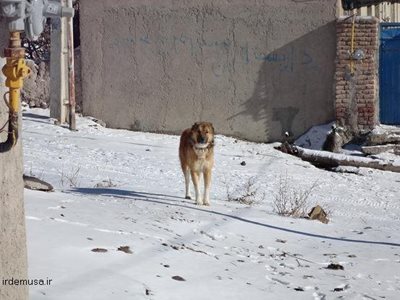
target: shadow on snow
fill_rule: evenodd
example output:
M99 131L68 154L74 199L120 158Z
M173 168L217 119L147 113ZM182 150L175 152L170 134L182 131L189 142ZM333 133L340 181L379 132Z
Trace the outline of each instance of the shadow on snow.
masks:
M317 234L281 227L268 224L225 213L212 210L209 208L202 208L195 205L183 198L169 195L153 193L139 192L126 190L107 188L73 188L70 192L74 193L99 195L117 198L137 200L155 203L163 205L170 205L216 215L251 224L282 231L311 237L346 242L366 244L400 247L400 243L376 241L341 238ZM171 201L173 202L166 202Z

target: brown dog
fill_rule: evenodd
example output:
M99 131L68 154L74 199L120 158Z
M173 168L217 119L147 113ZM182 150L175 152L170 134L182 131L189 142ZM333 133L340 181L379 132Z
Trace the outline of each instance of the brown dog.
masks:
M191 175L195 190L195 199L197 205L210 205L209 198L212 168L214 163L214 129L212 124L208 122L196 122L192 127L185 130L183 132L180 139L179 154L182 170L185 178L185 195L186 199L191 199L190 190L190 177ZM204 181L204 197L201 199L199 184L201 173L203 173Z

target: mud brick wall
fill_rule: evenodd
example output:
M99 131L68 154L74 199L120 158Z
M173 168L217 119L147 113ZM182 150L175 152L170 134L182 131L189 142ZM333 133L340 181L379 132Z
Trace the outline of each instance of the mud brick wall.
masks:
M303 1L283 0L184 0L83 0L80 5L80 17L83 113L104 121L109 127L154 132L179 134L195 122L201 120L212 122L218 133L258 142L270 142L282 139L286 130L296 138L314 125L329 122L335 118L333 84L335 70L336 26L336 0Z
M379 119L378 102L379 95L378 90L378 65L379 43L379 20L373 17L357 17L355 21L354 50L361 49L364 53L364 58L359 60L353 59L351 54L352 26L353 18L346 19L342 18L337 20L337 50L335 80L335 105L336 119L339 124L348 127L356 133L365 132L373 128L377 124ZM350 67L353 61L353 68Z

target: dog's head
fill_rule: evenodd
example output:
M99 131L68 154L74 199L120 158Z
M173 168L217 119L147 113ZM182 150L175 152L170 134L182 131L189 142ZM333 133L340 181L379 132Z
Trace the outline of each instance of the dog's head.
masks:
M201 149L202 148L206 148L213 145L214 143L214 128L211 122L197 122L192 126L191 131L191 138L194 144L194 147L197 148Z

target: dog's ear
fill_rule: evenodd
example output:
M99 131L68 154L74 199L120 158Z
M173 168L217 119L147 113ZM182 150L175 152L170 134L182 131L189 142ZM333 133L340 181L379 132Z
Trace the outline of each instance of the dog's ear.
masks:
M208 123L212 131L212 134L213 138L210 143L213 147L215 144L214 136L215 134L215 130L213 124L210 122Z
M199 127L200 123L199 122L195 122L197 123L194 123L191 129L193 130L197 130Z
M207 125L210 129L211 128L212 133L213 133L214 135L215 131L213 124L210 122L206 122L206 127Z
M215 131L214 127L212 123L210 123L210 125L212 129L213 135L215 132Z

